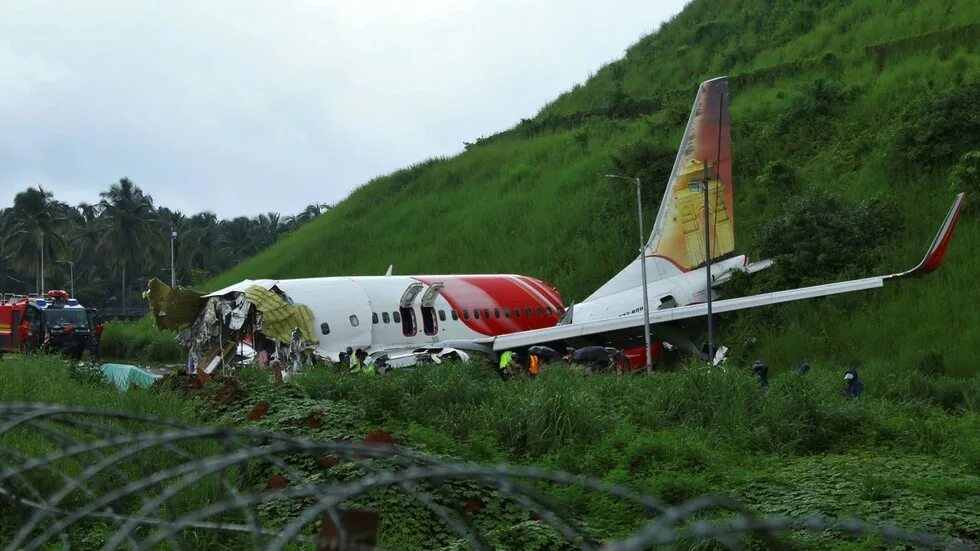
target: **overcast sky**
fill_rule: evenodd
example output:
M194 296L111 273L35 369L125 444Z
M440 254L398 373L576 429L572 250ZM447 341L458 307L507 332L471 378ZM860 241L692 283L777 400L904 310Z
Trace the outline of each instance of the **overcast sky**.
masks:
M38 183L70 203L97 201L99 191L126 175L163 205L190 213L211 209L223 217L271 211L293 214L312 202L335 203L368 179L430 157L459 153L464 142L511 127L606 63L622 56L625 49L682 8L683 0L535 0L278 0L258 1L226 0L110 1L0 0L0 206L9 205L16 192Z

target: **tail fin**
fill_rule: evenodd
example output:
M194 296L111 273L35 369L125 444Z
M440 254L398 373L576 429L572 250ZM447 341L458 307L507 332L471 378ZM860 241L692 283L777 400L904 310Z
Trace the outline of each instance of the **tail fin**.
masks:
M734 251L734 230L733 193L731 171L731 144L728 87L727 77L719 77L702 83L699 88L651 235L644 249L644 254L651 260L647 262L647 279L651 282L682 273L705 264L705 234L711 233L711 259L727 256ZM641 278L640 257L584 300L592 300L636 286L636 281ZM704 195L700 184L707 179L709 198L709 233L704 228Z
M726 256L734 252L734 225L729 98L727 77L719 77L702 83L699 88L652 232L646 247L646 254L667 259L682 270L689 270L705 264L705 236L710 234L712 259ZM703 184L707 181L709 201L709 218L707 231L705 227Z

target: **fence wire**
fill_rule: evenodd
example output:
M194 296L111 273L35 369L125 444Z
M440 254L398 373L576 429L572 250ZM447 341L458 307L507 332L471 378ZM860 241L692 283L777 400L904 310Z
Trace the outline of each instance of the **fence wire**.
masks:
M813 516L801 518L757 515L736 501L720 496L700 496L675 505L620 487L569 474L522 467L457 463L408 451L389 444L369 445L344 441L314 441L290 435L225 427L193 426L165 419L81 407L32 404L0 404L0 519L0 531L6 549L42 549L57 543L69 549L82 531L97 534L104 549L195 548L220 542L232 547L345 549L374 548L380 520L370 509L370 497L380 492L398 491L458 539L458 546L482 550L490 546L473 513L479 502L462 504L450 490L461 484L500 496L510 505L551 530L550 534L566 548L636 550L671 544L710 541L737 549L751 537L772 538L794 532L826 536L876 536L886 542L936 549L976 549L969 543L860 520ZM647 522L625 539L603 542L569 512L546 497L549 491L569 487L603 496L641 512Z

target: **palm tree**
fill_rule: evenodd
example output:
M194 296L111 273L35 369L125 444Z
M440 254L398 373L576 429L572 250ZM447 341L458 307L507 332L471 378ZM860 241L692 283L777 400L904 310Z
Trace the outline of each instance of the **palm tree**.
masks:
M258 248L259 239L256 238L256 223L243 215L229 220L222 220L219 224L218 250L234 263L240 262Z
M72 224L72 229L68 240L74 253L73 261L85 261L93 264L98 260L96 257L98 248L103 235L103 222L100 217L98 206L82 202L71 211L70 220Z
M330 204L322 203L314 203L309 205L300 213L293 217L297 227L311 221L331 208Z
M121 306L126 307L126 285L127 267L138 266L153 252L155 242L160 232L159 224L155 224L155 213L151 197L143 193L141 189L126 178L122 178L119 182L110 186L109 190L100 193L101 200L99 206L102 210L102 217L105 222L105 232L101 243L102 249L116 256L117 261L114 266L121 274Z
M69 208L65 203L53 199L53 194L39 185L36 189L31 187L15 196L13 207L7 211L4 217L4 248L13 258L15 263L26 270L35 269L38 293L44 290L45 257L51 258L60 250L64 248L64 243L58 232L68 222Z
M186 234L181 237L182 259L188 272L197 269L209 273L216 273L222 265L217 257L217 247L220 240L219 223L217 217L213 212L206 211L193 216L188 220Z
M277 241L280 235L288 230L288 225L283 220L279 213L271 212L265 214L261 214L253 221L256 227L257 237L257 249L260 250L268 247Z

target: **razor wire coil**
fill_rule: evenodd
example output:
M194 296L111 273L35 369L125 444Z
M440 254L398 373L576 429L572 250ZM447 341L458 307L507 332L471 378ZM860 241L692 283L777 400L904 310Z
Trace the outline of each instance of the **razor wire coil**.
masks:
M884 541L933 549L976 549L970 543L860 520L811 517L759 516L736 501L722 496L699 496L674 505L629 489L570 474L525 467L457 463L386 445L380 446L338 441L316 441L286 434L225 427L195 426L160 418L74 406L25 403L0 404L0 505L16 517L16 525L0 526L0 534L10 533L4 549L41 549L60 542L67 549L72 531L96 526L104 536L104 549L192 548L200 538L227 538L257 548L280 549L296 544L321 549L373 548L373 537L352 531L355 505L374 492L396 490L427 512L469 549L487 549L486 537L445 497L444 486L463 482L498 494L548 527L570 548L628 551L692 541L711 541L735 549L749 536L771 538L793 532L879 537ZM567 486L603 495L641 511L647 522L624 539L601 541L573 516L547 498L543 489ZM322 477L301 468L301 463L326 461L332 467L344 462L351 467L347 478ZM271 525L262 508L277 503L292 503L294 513ZM26 441L29 449L17 449L9 443Z

